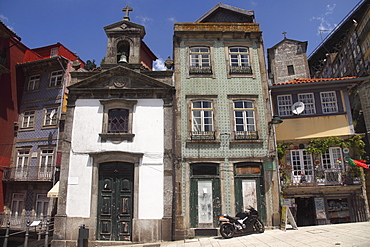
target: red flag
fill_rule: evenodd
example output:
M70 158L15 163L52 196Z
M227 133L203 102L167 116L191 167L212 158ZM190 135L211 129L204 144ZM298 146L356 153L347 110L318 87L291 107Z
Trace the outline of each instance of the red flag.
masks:
M356 165L356 166L365 168L366 169L370 169L368 165L367 166L366 161L361 160L357 160L353 159L353 161Z

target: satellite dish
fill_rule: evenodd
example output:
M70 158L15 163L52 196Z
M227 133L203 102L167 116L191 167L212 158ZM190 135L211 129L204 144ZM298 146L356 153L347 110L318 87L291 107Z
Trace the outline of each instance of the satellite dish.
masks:
M292 105L291 109L293 113L293 114L298 115L304 111L305 107L303 102L296 102Z

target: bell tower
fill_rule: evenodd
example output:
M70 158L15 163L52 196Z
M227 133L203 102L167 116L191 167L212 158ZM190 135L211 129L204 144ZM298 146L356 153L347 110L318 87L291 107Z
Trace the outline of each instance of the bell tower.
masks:
M116 64L140 64L140 52L141 42L145 35L145 30L144 26L131 22L129 16L129 12L134 10L127 5L126 7L121 10L125 12L123 20L113 24L104 27L105 32L108 38L107 50L106 51L105 64L109 65Z

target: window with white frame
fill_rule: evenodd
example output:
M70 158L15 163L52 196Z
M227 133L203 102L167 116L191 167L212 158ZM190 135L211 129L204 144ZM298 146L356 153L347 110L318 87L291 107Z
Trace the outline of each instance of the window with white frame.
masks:
M315 102L314 95L313 93L305 93L303 94L298 94L298 101L303 102L304 104L304 110L302 113L302 115L309 115L316 114Z
M296 150L291 150L292 173L293 177L293 183L306 183L304 182L310 183L314 181L313 173L314 175L313 170L312 155L308 153L305 149L298 149Z
M25 194L21 193L13 193L12 195L11 208L11 212L15 217L23 215L22 214L23 209L25 209L25 205L24 201L25 197Z
M231 47L229 48L230 66L230 73L238 73L251 74L252 72L250 64L249 53L249 51L247 47Z
M30 150L28 149L21 149L23 150L18 150L17 155L17 160L15 174L15 178L26 178L27 176L27 168L29 163L30 157Z
M331 91L327 92L321 92L320 94L322 109L323 113L334 113L338 112L337 100L336 95L334 91Z
M238 100L233 102L234 113L235 133L235 139L256 139L258 138L256 128L255 111L254 106L254 102L250 100Z
M48 149L41 149L40 151L39 168L38 175L39 179L47 179L51 178L52 172L53 163L54 157L54 149L50 148Z
M292 96L290 95L278 95L277 98L278 112L279 116L288 116L292 115L291 107L292 105Z
M340 159L343 159L342 154L341 148L339 147L330 147L329 150L321 155L322 164L322 168L326 170L327 169L331 170L332 169L339 169L341 166L339 162Z
M51 107L53 108L48 108L44 109L44 126L50 126L55 125L57 124L58 108L56 107Z
M63 71L61 70L59 71L57 71L51 72L50 80L49 85L49 87L56 87L61 85L63 76Z
M35 110L26 110L28 111L24 111L22 115L22 121L21 128L32 128L34 127L35 119L35 114L36 114Z
M198 101L194 101L191 103L192 125L192 139L199 137L200 138L213 139L215 138L213 128L213 106L212 101L202 100L196 100Z
M210 54L210 48L208 47L191 47L190 50L190 68L189 73L194 74L208 74L212 73L211 67Z
M36 213L36 217L44 217L48 215L49 198L48 198L46 194L37 194L36 197L36 205L35 209Z
M30 76L27 86L27 91L29 91L38 90L40 86L40 75L32 75L34 76Z

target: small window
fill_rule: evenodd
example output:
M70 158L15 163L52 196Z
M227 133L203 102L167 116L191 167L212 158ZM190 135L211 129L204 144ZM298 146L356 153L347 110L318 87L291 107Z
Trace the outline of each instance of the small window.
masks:
M30 77L27 85L27 91L31 91L38 90L40 86L40 75L35 75Z
M295 73L293 65L289 65L287 66L288 74L289 75L294 75Z
M190 48L190 69L189 73L192 74L211 74L212 72L210 60L210 49L207 47L194 47Z
M230 49L229 47L230 67L230 73L232 73L251 74L252 72L250 64L248 48L246 47L231 47Z
M32 128L34 127L35 119L35 110L27 110L29 111L24 111L22 115L22 121L21 128Z
M127 109L122 109L118 108L120 109L113 109L109 110L108 115L108 128L107 132L110 133L128 133L128 128L129 110Z
M49 108L44 110L44 126L53 126L57 124L57 122L58 108Z
M278 97L277 95L277 100L278 110L279 116L288 116L292 115L291 109L292 103L292 99L291 95L279 95Z
M235 169L235 174L238 175L242 176L243 175L261 175L261 167L260 165L250 164L243 163L241 164L236 164Z
M103 129L101 134L99 134L103 141L110 140L116 142L120 142L124 140L128 140L131 141L134 136L132 132L133 118L133 111L135 104L138 102L134 100L115 99L111 100L100 100L101 104L104 106L103 125Z
M54 57L58 55L58 52L59 48L57 47L53 48L52 48L50 53L50 57Z
M55 71L51 73L50 81L49 86L50 87L56 87L61 85L62 84L63 72L64 71Z
M322 92L320 93L322 109L323 113L334 113L338 112L337 100L336 95L334 91L329 91L331 92Z

